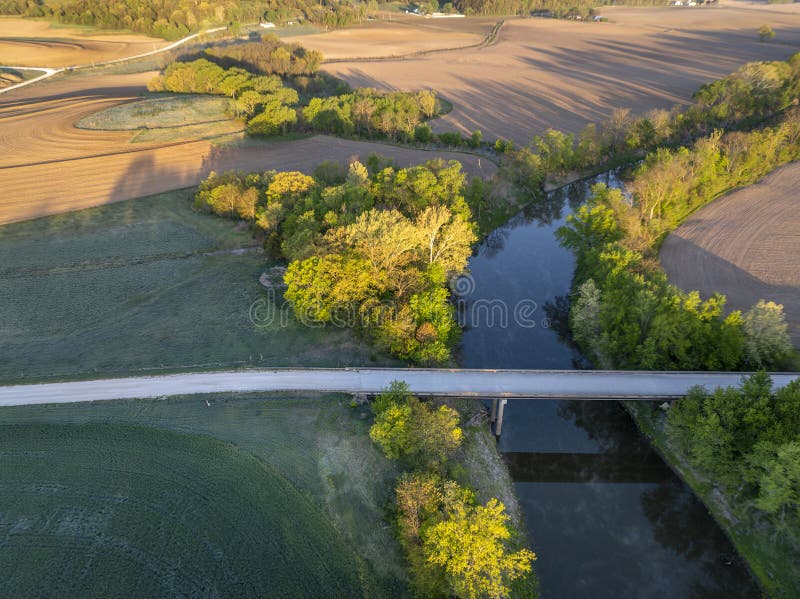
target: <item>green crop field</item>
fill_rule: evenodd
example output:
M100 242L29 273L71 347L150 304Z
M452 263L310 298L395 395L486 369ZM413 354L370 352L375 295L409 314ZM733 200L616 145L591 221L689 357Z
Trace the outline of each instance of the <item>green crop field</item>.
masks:
M184 190L0 227L0 305L4 308L0 325L0 378L1 382L148 372L152 370L277 365L336 366L386 363L348 330L309 328L293 319L278 290L265 290L258 282L259 275L270 266L247 230L237 230L235 222L193 212L191 205L192 192ZM258 317L255 325L250 312Z
M333 396L305 399L256 395L177 398L163 401L142 400L105 403L4 408L0 425L0 533L0 596L299 596L314 597L401 596L407 591L399 550L383 518L396 468L374 448L367 434L370 423L367 406L352 408L347 397Z

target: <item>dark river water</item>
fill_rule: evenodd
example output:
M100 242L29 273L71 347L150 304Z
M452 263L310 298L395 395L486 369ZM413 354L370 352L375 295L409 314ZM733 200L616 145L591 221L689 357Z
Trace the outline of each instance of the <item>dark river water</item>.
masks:
M530 545L538 557L536 564L543 599L592 598L709 598L760 597L760 593L748 570L704 506L649 446L618 402L511 400L508 405L499 446L510 469L525 516ZM463 367L490 368L570 369L581 367L582 357L559 336L574 267L573 255L559 246L553 234L569 213L583 202L593 181L617 185L614 175L605 175L550 194L547 200L527 210L486 239L470 262L470 275L457 284L460 318L465 327L461 359Z

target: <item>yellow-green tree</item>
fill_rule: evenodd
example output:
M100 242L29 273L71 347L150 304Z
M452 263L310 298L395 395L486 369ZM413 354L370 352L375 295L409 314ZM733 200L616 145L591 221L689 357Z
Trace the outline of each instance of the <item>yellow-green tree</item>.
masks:
M372 405L376 415L375 422L370 431L370 437L384 452L391 459L405 459L413 464L436 468L459 448L463 440L463 432L459 425L459 417L458 412L447 406L432 407L408 393L407 387L391 387L387 393L380 395Z
M502 503L493 498L485 506L462 504L457 504L454 509L446 518L423 531L423 551L428 562L442 567L450 584L453 594L463 599L473 599L481 597L498 598L508 596L511 582L529 573L535 556L530 550L524 548L514 552L509 551L508 544L511 534L508 525L508 516Z

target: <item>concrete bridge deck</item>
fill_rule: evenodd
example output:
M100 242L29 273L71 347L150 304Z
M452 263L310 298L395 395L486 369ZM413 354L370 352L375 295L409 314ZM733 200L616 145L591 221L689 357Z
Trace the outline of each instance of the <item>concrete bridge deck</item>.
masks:
M388 368L306 369L278 368L271 369L178 374L0 387L0 406L82 402L137 398L155 398L178 395L236 392L267 392L282 391L339 392L355 394L377 394L395 380L406 381L413 393L424 396L500 398L606 400L642 400L663 401L682 397L694 386L699 385L709 390L722 386L739 386L744 373L610 371L477 370L463 369L392 369ZM777 373L771 375L777 389L800 377L800 373Z

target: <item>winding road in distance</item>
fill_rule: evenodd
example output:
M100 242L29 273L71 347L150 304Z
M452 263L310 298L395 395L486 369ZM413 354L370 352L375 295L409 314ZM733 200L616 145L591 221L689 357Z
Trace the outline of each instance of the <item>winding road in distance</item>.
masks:
M683 397L693 386L700 385L709 390L722 386L739 386L743 373L583 371L353 368L341 369L287 369L227 371L124 378L0 387L0 407L6 406L99 401L139 398L158 398L181 395L239 392L305 391L362 394L378 394L394 380L406 381L413 393L425 396L524 398L533 399L640 400L661 401ZM775 388L783 387L800 377L800 373L772 375Z

